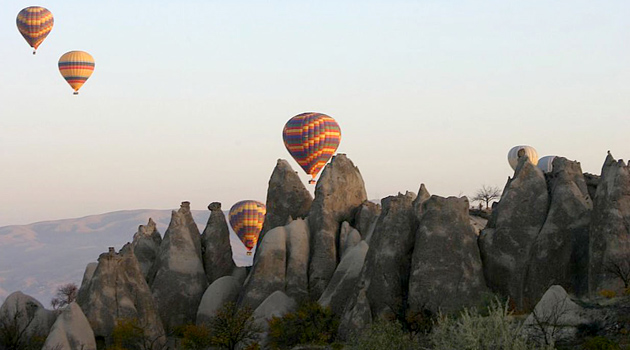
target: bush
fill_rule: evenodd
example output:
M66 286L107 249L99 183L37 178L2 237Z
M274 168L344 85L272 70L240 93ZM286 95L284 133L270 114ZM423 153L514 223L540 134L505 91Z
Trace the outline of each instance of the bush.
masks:
M379 350L383 349L394 350L409 350L414 348L416 344L415 342L411 340L407 333L403 330L403 326L397 321L378 320L371 325L368 329L351 341L348 349L355 350Z
M615 291L611 290L602 290L598 293L602 296L606 298L612 298L616 297L617 293Z
M582 350L620 350L620 346L613 341L601 336L596 337L592 338L585 342L582 346Z
M288 349L300 344L309 344L322 345L334 342L339 324L339 320L332 312L330 308L322 308L317 302L307 301L300 304L295 312L286 313L282 318L275 317L269 321L269 342L271 347L275 349Z
M263 330L255 322L252 316L253 310L248 307L238 308L234 302L229 302L224 304L214 317L209 321L210 333L210 339L211 345L224 349L232 350L238 347L241 348L250 346L255 346L255 342L259 335Z
M207 327L203 325L199 326L190 324L191 325L186 325L177 330L181 335L181 345L183 349L192 350L200 350L208 348L211 344L210 337L210 331Z
M442 315L438 316L438 322L430 336L432 344L435 350L451 350L455 349L462 350L507 349L514 350L526 350L541 349L534 344L530 344L522 334L521 328L517 323L510 320L511 315L508 309L508 304L503 304L496 299L487 309L487 317L482 316L475 308L463 310L458 319ZM554 347L547 347L548 350Z
M112 335L115 349L127 349L131 350L140 349L139 344L144 339L144 331L138 324L137 319L119 319L113 330Z

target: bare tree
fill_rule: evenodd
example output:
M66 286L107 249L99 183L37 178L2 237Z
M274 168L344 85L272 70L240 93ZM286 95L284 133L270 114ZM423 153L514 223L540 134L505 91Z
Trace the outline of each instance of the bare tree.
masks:
M38 306L30 301L26 303L26 310L20 310L18 303L16 299L15 306L13 314L9 311L9 307L5 308L0 317L0 349L12 349L19 350L30 349L32 346L33 340L28 331L27 331L34 320Z
M563 324L563 318L565 318L567 314L567 296L561 300L557 299L553 305L541 311L533 310L531 315L533 316L533 322L530 326L533 332L529 335L541 344L553 349L557 341L562 338Z
M73 283L69 283L58 287L56 296L51 301L52 306L55 310L65 306L76 300L78 289L77 285Z
M614 276L618 277L622 281L624 285L624 289L630 288L630 254L626 254L624 255L618 255L613 257L609 257L606 261L604 266L605 272L609 273Z
M492 200L501 198L501 191L499 187L482 185L482 188L478 190L476 194L472 199L474 201L485 202L486 209L489 209L489 205Z

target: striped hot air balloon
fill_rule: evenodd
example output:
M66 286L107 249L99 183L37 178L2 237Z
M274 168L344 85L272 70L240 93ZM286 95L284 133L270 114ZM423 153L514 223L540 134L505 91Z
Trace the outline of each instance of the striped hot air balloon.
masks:
M34 49L33 54L36 54L36 50L48 35L53 28L54 20L52 13L48 9L37 6L34 6L25 8L19 12L16 21L17 26L19 31L30 46Z
M229 223L235 232L247 249L247 255L252 255L251 250L256 246L259 235L263 225L266 212L266 208L264 204L260 202L252 200L245 200L237 203L232 206L229 212Z
M81 51L70 51L61 56L58 65L61 74L68 83L74 90L74 95L78 95L78 91L91 75L95 67L95 63L93 57L88 53Z
M527 155L529 160L533 165L537 165L538 161L538 155L536 151L533 147L525 145L520 145L512 148L508 153L508 161L513 170L516 170L519 158L523 156Z
M320 171L336 151L339 145L341 138L340 128L336 121L331 117L325 114L309 112L297 115L289 120L286 124L283 131L283 138L285 146L289 152L307 174L311 174L312 178L309 182L311 184L316 183L314 179Z

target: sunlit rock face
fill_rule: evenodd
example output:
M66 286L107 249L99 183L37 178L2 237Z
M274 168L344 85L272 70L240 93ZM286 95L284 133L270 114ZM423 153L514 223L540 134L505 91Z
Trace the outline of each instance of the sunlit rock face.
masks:
M352 223L355 215L362 203L367 200L367 195L364 182L358 168L343 154L338 154L332 158L331 162L326 165L316 186L314 199L308 216L311 235L311 257L309 267L309 291L312 298L319 298L328 284L335 270L340 257L338 255L338 240L341 223L345 221Z
M201 241L199 231L193 219L188 202L183 202L180 209L172 212L172 217L149 278L152 294L157 304L160 317L167 332L172 331L175 327L195 322L196 313L202 297L208 285L201 255Z
M203 264L208 283L212 283L216 280L221 277L230 275L236 267L232 255L232 250L230 242L228 224L225 215L221 209L221 203L213 202L208 207L211 213L206 226L201 237L201 243Z
M630 254L630 167L625 164L623 160L616 161L609 152L602 168L601 177L595 194L590 232L589 292L593 295L603 289L620 291L623 286L621 279L612 271L616 266L629 268Z
M96 350L97 348L94 334L86 317L77 303L72 302L61 312L53 326L44 344L43 349L74 350L72 349L92 350Z
M481 233L478 240L483 266L485 280L489 288L495 292L510 297L520 309L525 305L523 287L533 244L545 221L549 205L549 197L545 177L542 171L522 157L519 161L513 178L508 180L499 203L494 210L486 228Z

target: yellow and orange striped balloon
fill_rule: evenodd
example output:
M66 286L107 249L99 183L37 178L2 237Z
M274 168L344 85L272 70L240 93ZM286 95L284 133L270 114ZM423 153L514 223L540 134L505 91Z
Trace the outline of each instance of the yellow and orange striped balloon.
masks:
M52 13L48 9L37 6L34 6L25 8L19 12L16 21L18 29L29 45L34 49L33 54L35 54L37 49L53 28L54 20Z
M247 249L247 254L251 256L251 250L256 246L258 238L264 222L266 211L266 206L260 202L252 200L245 200L237 203L232 206L229 212L229 222L235 232Z
M77 95L79 90L91 75L95 67L95 61L91 55L83 51L70 51L61 56L58 64L60 73L68 83L74 90L74 94Z

